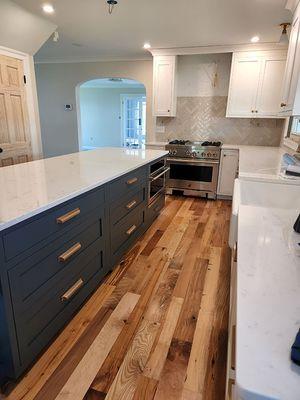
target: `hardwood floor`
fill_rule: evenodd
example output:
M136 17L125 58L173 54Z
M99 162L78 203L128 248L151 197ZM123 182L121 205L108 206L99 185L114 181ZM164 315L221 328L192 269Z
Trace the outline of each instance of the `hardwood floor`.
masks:
M230 268L230 251L227 244L231 203L223 201L209 201L193 198L169 197L164 211L143 237L128 254L124 262L115 269L22 380L5 396L4 400L101 400L133 399L138 400L224 400L227 350L227 327L229 303Z

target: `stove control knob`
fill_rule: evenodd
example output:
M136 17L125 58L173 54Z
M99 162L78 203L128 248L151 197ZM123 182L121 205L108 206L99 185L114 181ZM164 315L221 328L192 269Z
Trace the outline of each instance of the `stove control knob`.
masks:
M197 157L197 152L195 151L191 153L193 154L192 155L194 158Z
M175 156L177 154L177 150L170 150L169 153L171 156Z
M202 152L201 155L203 157L207 156L206 155L205 152Z
M192 155L190 151L188 149L186 152L186 156L188 156L188 157Z

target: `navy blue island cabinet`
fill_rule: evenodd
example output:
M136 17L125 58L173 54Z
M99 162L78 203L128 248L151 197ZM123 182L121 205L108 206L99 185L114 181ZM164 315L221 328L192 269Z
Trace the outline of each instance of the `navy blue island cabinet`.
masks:
M100 284L103 278L118 263L133 244L148 228L164 206L165 199L164 190L160 190L151 203L149 203L151 187L151 163L116 179L15 225L0 232L0 382L2 386L6 381L18 378L36 359Z

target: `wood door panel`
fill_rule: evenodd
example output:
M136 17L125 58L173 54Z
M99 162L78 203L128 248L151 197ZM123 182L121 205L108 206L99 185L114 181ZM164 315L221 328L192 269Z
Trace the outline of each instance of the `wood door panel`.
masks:
M5 166L29 161L32 159L32 155L30 139L29 124L27 112L26 96L23 78L23 66L22 61L13 58L0 55L0 148L3 150L0 153L0 166Z
M27 141L26 128L26 123L24 113L24 106L23 101L21 95L14 93L10 95L10 101L12 109L13 119L14 135L15 143L22 142L22 143Z
M0 93L0 143L3 144L8 143L10 142L9 129L8 122L8 118L7 105L5 95L4 93Z

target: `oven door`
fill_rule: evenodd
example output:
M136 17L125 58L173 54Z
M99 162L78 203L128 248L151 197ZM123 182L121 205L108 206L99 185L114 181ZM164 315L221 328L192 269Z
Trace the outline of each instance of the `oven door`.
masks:
M167 180L166 184L167 188L180 189L193 190L216 193L217 189L219 166L219 161L217 160L172 159L167 159L167 165L170 169L167 175Z
M155 174L151 174L149 180L149 193L148 204L150 204L158 197L162 194L165 193L166 183L166 175L169 171L169 167L163 167L165 168L159 170L160 172Z

